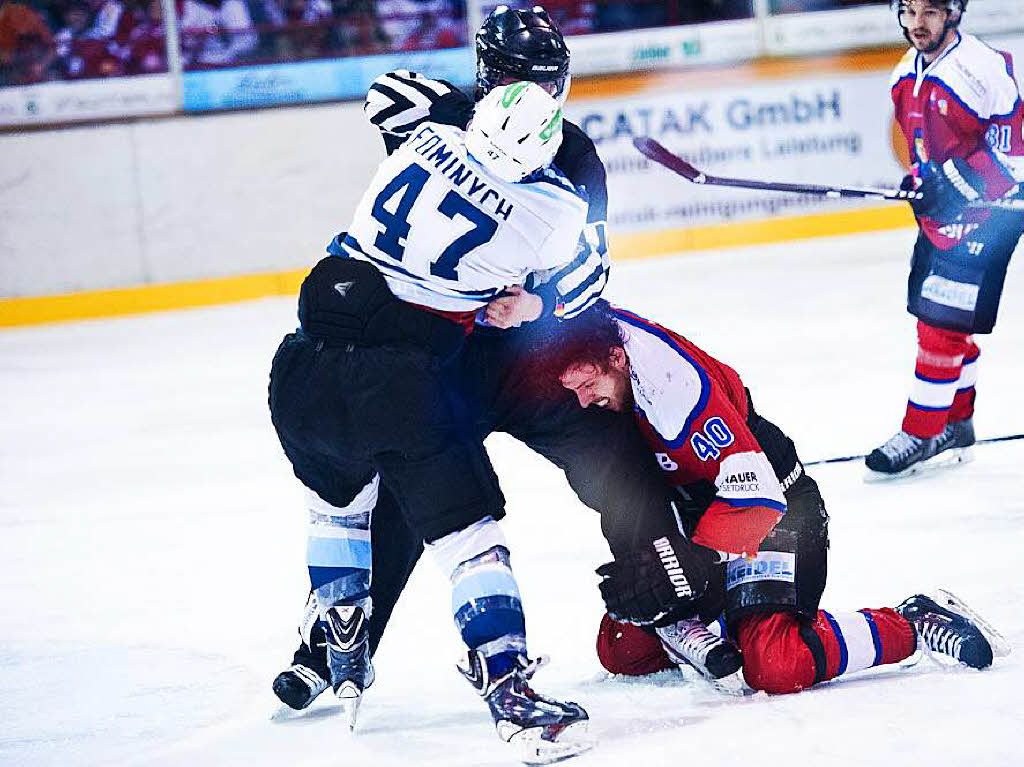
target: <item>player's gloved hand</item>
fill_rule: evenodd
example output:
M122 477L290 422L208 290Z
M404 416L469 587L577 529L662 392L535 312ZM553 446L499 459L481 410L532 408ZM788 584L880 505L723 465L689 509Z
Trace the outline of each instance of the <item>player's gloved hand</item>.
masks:
M940 165L932 160L922 165L920 181L917 191L921 193L921 198L910 202L916 215L926 217L943 222L954 222L962 213L968 203L981 199L984 191L984 183L980 176L962 159L952 158Z
M693 607L707 590L709 574L718 557L717 552L692 543L679 534L670 534L656 539L599 567L596 573L602 577L599 586L608 612L614 619L642 626L654 625L666 617Z

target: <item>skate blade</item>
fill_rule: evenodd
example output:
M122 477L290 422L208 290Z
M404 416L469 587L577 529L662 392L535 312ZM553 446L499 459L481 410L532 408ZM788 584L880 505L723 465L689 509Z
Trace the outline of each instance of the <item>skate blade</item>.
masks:
M931 458L909 467L901 472L890 474L867 469L864 478L865 482L871 484L910 478L943 469L952 468L973 461L973 452L968 448L951 448Z
M555 734L552 739L544 738L548 728L536 727L522 730L511 737L508 742L518 753L520 761L529 765L542 765L555 763L572 758L588 751L596 745L596 741L589 735L589 721L579 721L566 726Z
M743 676L742 669L720 679L716 679L709 677L705 677L711 686L719 693L730 696L740 697L754 694L756 691L751 688L747 685Z
M349 732L354 732L356 727L358 713L362 700L362 692L352 681L345 681L335 693L339 706L338 715L346 726Z
M934 594L928 595L939 604L961 613L977 627L989 642L995 657L1007 657L1011 652L1012 646L1007 639L975 611L952 593L944 589L937 589Z

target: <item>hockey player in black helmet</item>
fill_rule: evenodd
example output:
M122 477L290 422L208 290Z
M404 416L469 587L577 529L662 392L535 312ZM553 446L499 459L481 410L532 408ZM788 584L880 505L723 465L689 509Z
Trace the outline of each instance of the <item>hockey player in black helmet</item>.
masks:
M475 37L477 62L476 99L480 99L495 86L521 80L526 80L539 83L553 96L564 103L570 81L569 70L570 53L563 37L545 10L539 5L530 10L513 10L501 4L490 14Z
M553 163L561 174L548 181L585 189L588 201L587 224L570 265L508 297L493 300L486 311L487 326L469 335L464 350L450 368L453 385L465 391L468 404L467 423L482 438L495 431L506 432L560 467L583 503L610 518L628 520L610 527L626 536L633 519L652 514L671 513L665 480L631 421L606 412L580 409L572 398L541 401L533 387L521 377L521 362L533 347L529 323L536 318L573 318L598 300L608 279L606 174L593 143L579 127L565 120L562 144ZM559 31L543 9L514 10L499 6L485 21L477 37L477 99L504 81L535 80L562 101L569 90L569 51ZM371 124L379 129L389 155L426 121L465 127L473 113L474 101L450 84L407 71L393 71L376 78L363 108ZM422 552L422 543L409 533L404 539L395 532L403 523L398 504L383 485L373 511L374 529L387 525L390 534L373 545L372 616L368 624L371 653L376 649L391 612ZM304 709L328 686L323 649L324 631L316 625L316 604L307 613L304 634L292 666L277 676L273 690L280 700L292 709Z

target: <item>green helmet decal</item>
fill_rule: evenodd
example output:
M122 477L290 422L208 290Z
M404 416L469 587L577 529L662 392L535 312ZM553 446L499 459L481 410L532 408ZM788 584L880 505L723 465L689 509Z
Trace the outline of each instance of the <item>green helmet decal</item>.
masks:
M512 105L519 93L529 85L529 83L520 81L520 82L511 83L505 87L501 102L503 107L508 108Z
M552 137L560 128L563 119L562 110L558 109L541 131L539 135L543 142L549 141Z

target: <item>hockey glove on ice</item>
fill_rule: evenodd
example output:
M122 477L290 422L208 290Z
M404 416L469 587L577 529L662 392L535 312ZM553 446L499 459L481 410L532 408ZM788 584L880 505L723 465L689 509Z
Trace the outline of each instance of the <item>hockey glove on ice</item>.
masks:
M922 166L921 182L917 189L923 196L919 199L910 201L916 215L944 222L954 222L962 213L968 203L981 199L984 191L984 182L976 172L962 159L952 158L940 165L931 160Z
M707 591L709 572L718 559L718 553L695 544L676 534L670 534L656 539L598 568L596 573L602 577L599 586L608 612L613 619L642 626L654 625L666 617L689 607L696 609L697 600Z

